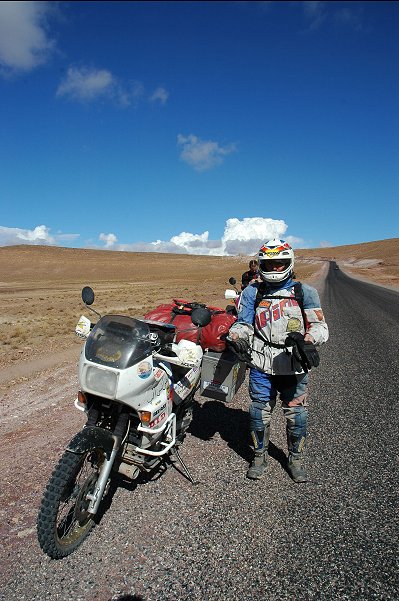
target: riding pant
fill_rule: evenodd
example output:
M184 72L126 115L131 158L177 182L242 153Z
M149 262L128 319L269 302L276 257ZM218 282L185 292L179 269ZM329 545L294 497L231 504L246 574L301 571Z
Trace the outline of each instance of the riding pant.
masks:
M308 374L290 375L272 375L264 373L251 367L249 379L249 392L251 400L250 409L250 430L259 432L270 426L271 416L276 404L277 393L280 393L284 415L287 421L287 430L298 443L306 437L308 412L307 407L307 396Z

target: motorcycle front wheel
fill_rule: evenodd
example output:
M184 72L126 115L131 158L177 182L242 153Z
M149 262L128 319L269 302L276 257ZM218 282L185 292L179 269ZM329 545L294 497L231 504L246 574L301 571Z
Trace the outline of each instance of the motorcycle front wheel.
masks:
M86 495L93 493L98 478L99 470L106 456L102 449L92 449L82 454L76 454L66 451L56 467L47 485L42 501L37 520L37 531L39 543L43 551L50 557L54 559L60 559L72 553L85 539L95 524L93 514L88 513L89 500Z

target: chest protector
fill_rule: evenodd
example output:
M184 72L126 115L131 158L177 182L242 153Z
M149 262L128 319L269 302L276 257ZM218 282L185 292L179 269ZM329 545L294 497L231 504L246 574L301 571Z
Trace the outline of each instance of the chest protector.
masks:
M299 282L294 283L291 288L294 290L294 296L290 297L278 295L267 295L267 285L263 282L259 287L256 296L254 306L255 314L256 316L256 311L262 301L269 298L271 301L278 300L285 300L288 298L295 300L299 307L302 315L304 327L306 330L306 317L304 309L304 298L302 284ZM273 342L268 340L264 340L262 336L260 336L264 342L268 346L278 349L285 349L287 345L279 343ZM255 337L260 335L255 332ZM290 289L283 289L288 291Z

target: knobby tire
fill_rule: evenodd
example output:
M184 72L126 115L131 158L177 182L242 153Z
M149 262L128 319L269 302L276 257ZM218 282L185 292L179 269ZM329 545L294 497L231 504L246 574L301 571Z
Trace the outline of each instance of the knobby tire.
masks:
M60 559L72 553L86 538L95 524L94 516L87 512L89 501L85 498L87 492L92 492L98 477L98 468L104 457L104 452L101 448L88 451L81 455L66 451L55 468L46 488L42 501L37 520L37 531L39 543L43 551L50 557L54 559Z

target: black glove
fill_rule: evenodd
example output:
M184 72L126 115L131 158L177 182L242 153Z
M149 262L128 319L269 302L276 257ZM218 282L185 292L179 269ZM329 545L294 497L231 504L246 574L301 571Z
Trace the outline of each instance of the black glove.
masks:
M291 359L292 367L293 371L298 372L303 371L307 372L308 370L307 366L303 364L303 360L301 354L295 341L292 341L292 351ZM291 347L291 341L286 339L286 344Z
M286 346L292 346L293 366L296 372L299 363L302 367L304 371L307 371L313 367L317 367L320 362L319 354L315 346L312 342L308 342L304 340L304 336L298 332L291 332L286 339Z
M252 361L251 348L248 342L243 339L232 340L227 337L226 342L231 349L235 352L240 360L244 362L249 363Z

